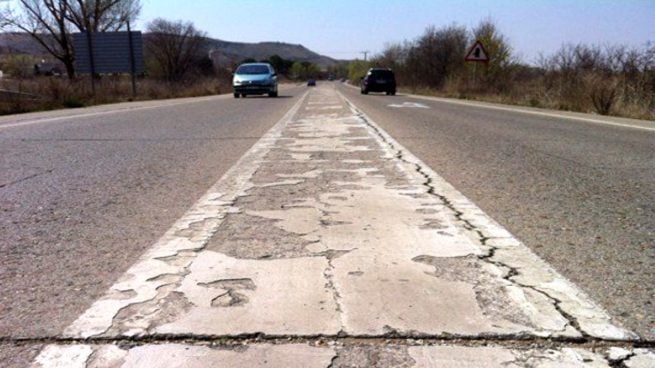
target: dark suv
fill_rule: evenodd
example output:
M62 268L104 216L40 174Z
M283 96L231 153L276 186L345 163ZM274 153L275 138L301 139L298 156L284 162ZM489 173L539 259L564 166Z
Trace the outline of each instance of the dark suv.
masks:
M387 95L396 95L396 83L394 74L391 69L375 68L370 68L366 75L361 81L361 94L367 94L370 92L386 92Z

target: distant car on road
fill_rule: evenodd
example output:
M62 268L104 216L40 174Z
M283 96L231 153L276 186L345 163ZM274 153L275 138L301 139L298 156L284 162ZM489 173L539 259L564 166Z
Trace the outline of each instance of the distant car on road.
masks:
M316 86L316 80L312 79L309 79L307 83L307 86Z
M361 81L361 94L367 94L370 92L384 92L388 95L396 95L396 82L394 73L391 69L381 68L370 68L365 77Z
M233 78L233 90L235 98L244 97L248 95L259 95L268 94L269 97L278 97L278 85L277 74L271 64L267 63L244 63L239 66L234 73Z

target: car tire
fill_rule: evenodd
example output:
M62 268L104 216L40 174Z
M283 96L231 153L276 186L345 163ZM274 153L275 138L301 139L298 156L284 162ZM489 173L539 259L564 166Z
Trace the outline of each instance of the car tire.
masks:
M243 93L241 95L242 98L245 98L247 95Z
M237 99L240 97L239 93L234 93L234 98L238 98Z
M360 93L365 95L369 93L368 92L366 89L362 89L361 91L362 92Z
M270 97L274 97L272 98L278 97L278 93L276 90L275 92L271 92L267 95Z

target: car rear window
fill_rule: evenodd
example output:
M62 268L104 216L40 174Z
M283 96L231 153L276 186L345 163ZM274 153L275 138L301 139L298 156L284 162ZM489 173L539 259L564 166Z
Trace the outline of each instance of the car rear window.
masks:
M394 77L394 75L392 71L388 70L372 70L371 73L372 76L376 78L393 79Z
M236 74L268 74L269 70L268 66L264 65L242 65L236 70Z

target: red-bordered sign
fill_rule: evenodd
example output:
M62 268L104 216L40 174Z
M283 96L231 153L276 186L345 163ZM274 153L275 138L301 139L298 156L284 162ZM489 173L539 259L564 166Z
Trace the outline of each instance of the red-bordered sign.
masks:
M474 45L469 49L465 58L465 61L470 62L480 62L489 63L489 55L483 45L480 41L476 41Z

